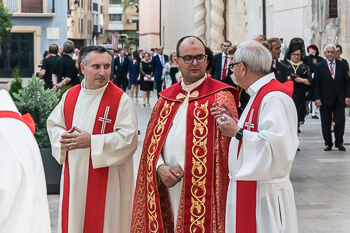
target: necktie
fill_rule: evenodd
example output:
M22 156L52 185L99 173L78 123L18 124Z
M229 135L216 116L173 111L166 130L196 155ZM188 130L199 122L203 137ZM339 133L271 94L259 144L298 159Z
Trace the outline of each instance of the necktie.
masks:
M335 79L335 76L333 66L333 62L330 62L330 71L333 79Z
M225 58L223 68L222 76L222 80L226 78L227 74L227 56L225 56Z
M161 57L161 62L164 67L164 59L163 55L159 56Z

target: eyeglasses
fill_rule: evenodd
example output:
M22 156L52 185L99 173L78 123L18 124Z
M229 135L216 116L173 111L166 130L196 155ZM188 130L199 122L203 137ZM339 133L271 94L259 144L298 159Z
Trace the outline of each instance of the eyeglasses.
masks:
M199 63L204 63L206 59L206 55L202 54L201 55L193 56L188 55L184 56L178 56L178 58L182 58L183 59L185 64L192 64L195 58L198 64Z
M233 73L234 66L239 64L242 62L235 62L237 63L233 63L229 64L229 68Z
M298 57L302 55L300 54L291 54L291 56L293 56Z

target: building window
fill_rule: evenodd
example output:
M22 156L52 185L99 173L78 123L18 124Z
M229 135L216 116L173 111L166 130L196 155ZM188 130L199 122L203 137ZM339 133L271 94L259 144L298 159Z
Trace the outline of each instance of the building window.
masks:
M24 13L43 13L43 0L21 0L21 12Z
M121 0L110 0L110 4L121 4Z
M122 14L110 14L110 21L122 21Z
M93 3L93 11L98 11L98 4L97 3Z
M34 40L34 33L12 33L5 38L1 44L0 63L0 77L12 77L12 73L17 65L20 67L20 77L31 77L34 72L34 53L35 49Z
M329 0L329 18L336 18L338 17L338 13L337 0Z

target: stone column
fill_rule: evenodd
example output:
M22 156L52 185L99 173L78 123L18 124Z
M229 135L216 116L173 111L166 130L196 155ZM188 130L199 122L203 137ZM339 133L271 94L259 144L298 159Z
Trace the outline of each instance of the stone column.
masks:
M211 22L211 31L210 29L211 35L211 48L214 52L216 51L220 51L220 47L221 43L223 43L225 39L223 34L224 32L225 27L224 14L225 7L224 2L223 0L211 0L211 16L210 14Z
M193 6L194 12L194 16L195 34L196 36L203 40L203 41L206 45L206 23L205 21L206 15L205 0L194 0L194 4Z

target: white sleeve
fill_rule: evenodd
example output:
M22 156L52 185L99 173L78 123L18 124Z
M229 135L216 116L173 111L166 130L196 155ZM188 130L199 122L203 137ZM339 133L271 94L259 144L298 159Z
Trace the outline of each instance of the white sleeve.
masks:
M136 110L134 105L130 98L124 93L121 97L114 126L114 132L106 134L98 135L91 135L91 154L93 167L96 168L105 167L122 164L129 160L133 155L137 148L138 137L137 116Z
M65 160L66 155L66 151L61 149L61 144L60 142L62 133L66 132L67 131L65 123L64 114L64 103L67 92L62 96L62 97L61 101L59 103L51 113L47 121L47 129L50 140L52 150L52 154L55 159L61 164L63 164Z
M294 103L291 98L282 93L269 94L264 97L260 107L258 123L258 132L244 130L241 149L236 168L237 172L235 176L236 180L269 180L276 177L282 178L280 175L288 173L294 159L299 143L297 135L297 116Z

